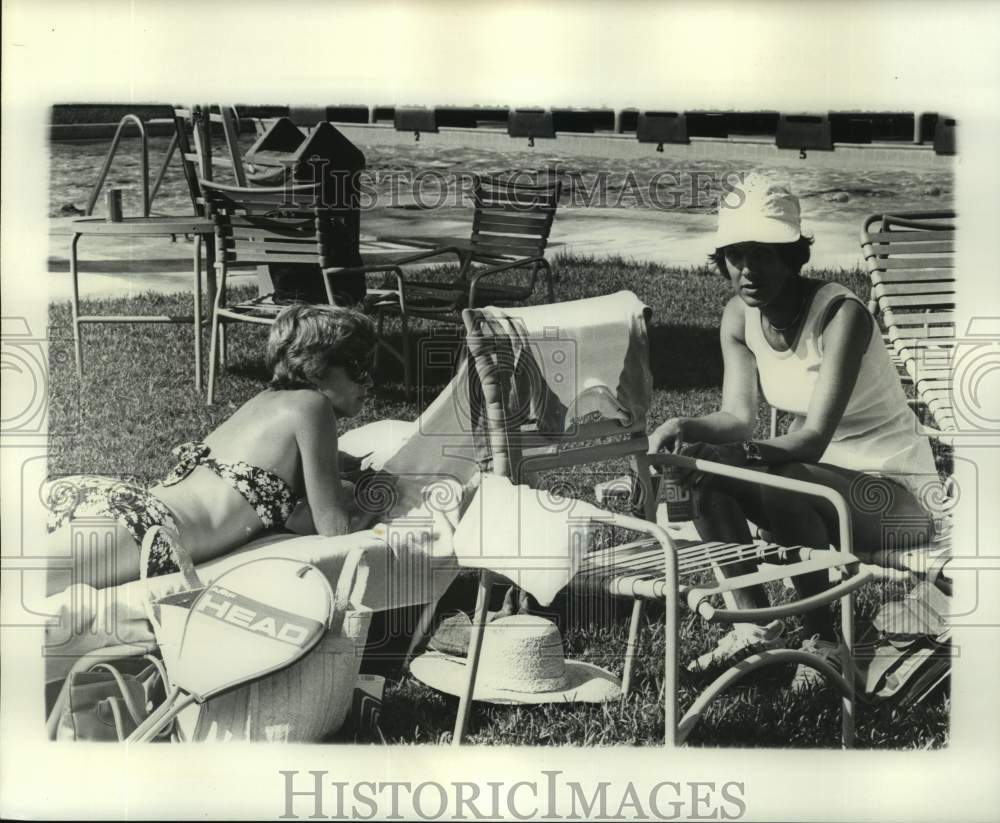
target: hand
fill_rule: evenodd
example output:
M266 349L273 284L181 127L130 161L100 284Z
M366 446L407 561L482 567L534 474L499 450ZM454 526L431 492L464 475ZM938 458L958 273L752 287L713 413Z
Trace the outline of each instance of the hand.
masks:
M654 454L665 450L672 453L679 453L684 444L684 418L671 418L655 429L649 437L649 443L648 454Z
M362 469L363 458L370 455L366 455L359 457L353 456L341 451L338 454L338 467L341 477L347 479L353 479Z
M719 444L693 443L683 445L680 453L685 456L721 463L732 466L745 466L747 461L741 444Z
M718 444L694 443L683 446L681 452L683 456L720 463L731 466L741 467L746 465L746 459L742 446L738 444ZM682 480L696 486L704 475L700 472L693 471L682 474Z

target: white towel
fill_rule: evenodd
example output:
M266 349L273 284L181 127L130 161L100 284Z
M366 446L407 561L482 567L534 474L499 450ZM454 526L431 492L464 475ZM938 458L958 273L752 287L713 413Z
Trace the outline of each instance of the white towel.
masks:
M507 334L511 339L516 359L530 353L551 391L566 410L562 429L567 430L588 415L598 411L603 418L617 420L626 425L643 421L649 405L652 387L645 322L649 310L632 292L622 291L615 294L557 304L513 309L485 308L484 313L496 330Z
M566 410L556 426L559 433L570 428L572 424L595 412L626 425L641 423L647 414L652 388L645 320L649 310L633 293L625 291L616 294L557 304L514 309L484 309L488 317L509 335L518 358L530 353L555 398ZM472 432L472 413L467 374L468 363L463 360L451 382L409 428L399 421L374 423L345 435L356 454L372 452L367 464L400 477L418 479L430 470L432 478L449 478L466 487L478 470Z
M547 491L514 484L508 479L499 475L483 474L479 489L455 532L454 545L459 566L485 568L502 573L536 598L541 605L548 605L573 577L590 546L595 524L610 517L610 513L582 501L556 497Z

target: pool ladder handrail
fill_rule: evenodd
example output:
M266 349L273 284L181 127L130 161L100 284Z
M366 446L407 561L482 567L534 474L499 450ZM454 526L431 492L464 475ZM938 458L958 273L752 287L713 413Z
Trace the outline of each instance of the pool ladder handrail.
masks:
M124 130L129 123L134 123L139 130L141 144L143 217L149 217L151 201L149 190L149 173L148 140L145 126L141 119L135 114L126 114L120 120L96 183L91 193L85 212L87 216L92 215L94 207L105 182ZM158 181L162 176L162 169Z
M87 216L91 215L105 182L125 127L132 121L138 127L141 141L143 217L149 217L153 200L155 199L174 154L177 149L179 140L176 129L173 134L151 190L149 186L149 172L148 139L144 122L136 115L131 113L123 116L120 120L97 180L90 196L85 212ZM220 158L212 161L234 168L239 185L246 186L241 167L237 167L238 150L228 129L224 126L225 138L231 155L229 163ZM197 106L191 110L196 117L206 116L209 124L213 122L224 122L223 107L219 105L219 114L213 114L208 106L203 113ZM149 124L176 123L169 118L155 118L149 120ZM233 121L239 123L239 115L235 106L229 106Z

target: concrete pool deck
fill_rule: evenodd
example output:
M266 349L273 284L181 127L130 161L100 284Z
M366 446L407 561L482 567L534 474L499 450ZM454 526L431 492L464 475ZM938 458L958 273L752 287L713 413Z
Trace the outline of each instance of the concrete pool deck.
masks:
M697 267L705 264L716 222L715 214L641 209L560 208L553 227L548 256L564 254L600 257L614 256L673 267ZM78 243L81 298L123 297L144 292L172 293L191 290L191 240L180 237L175 241L165 238L85 237ZM362 215L363 251L375 252L381 262L409 251L404 247L381 240L388 237L468 238L472 211L461 207L447 207L431 210L404 208L377 208ZM816 237L810 266L829 269L852 269L863 266L858 240L861 221L853 213L841 219L810 219L803 215L803 230ZM73 217L49 219L49 301L69 301L71 291L68 252ZM251 283L253 275L240 275L236 279Z

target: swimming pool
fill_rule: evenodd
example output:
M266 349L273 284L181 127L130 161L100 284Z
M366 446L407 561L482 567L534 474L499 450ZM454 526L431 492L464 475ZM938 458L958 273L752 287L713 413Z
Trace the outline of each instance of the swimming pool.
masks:
M786 180L801 199L804 219L820 220L858 220L876 211L952 207L955 181L951 167L871 170L838 170L811 164L773 166L729 160L679 159L652 154L647 158L582 157L559 152L556 145L508 151L415 144L399 146L360 146L367 158L366 187L369 203L379 209L421 207L413 201L414 193L425 207L454 202L438 195L444 189L457 189L457 180L472 174L542 172L558 176L566 190L561 208L640 209L703 213L714 212L721 181L726 174L758 170ZM108 141L50 144L49 216L60 216L85 207L108 147ZM122 141L105 185L122 189L125 214L141 214L141 169L139 140L127 139ZM153 213L190 213L191 205L176 155L153 205ZM149 139L151 184L168 146L168 138ZM253 143L253 135L244 135L240 142L244 152ZM103 215L103 198L99 198L94 214ZM220 182L233 182L221 173Z

